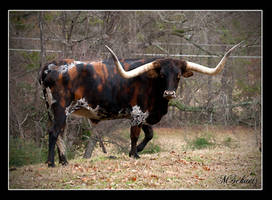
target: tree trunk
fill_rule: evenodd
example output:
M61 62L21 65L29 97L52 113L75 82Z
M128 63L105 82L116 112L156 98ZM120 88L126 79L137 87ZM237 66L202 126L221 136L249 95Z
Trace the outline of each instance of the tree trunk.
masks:
M97 142L99 142L100 147L101 147L103 152L106 153L107 153L106 149L103 143L102 138L103 137L102 134L96 131L94 127L93 129L92 126L89 119L88 118L88 122L90 126L90 127L92 130L92 135L89 139L88 144L85 150L84 156L82 157L86 158L90 158Z
M208 109L209 108L208 110L213 110L213 105L211 103L212 97L213 99L212 94L212 76L208 76L208 83L207 81L208 85L207 89L208 91L207 101L206 105ZM204 32L204 39L206 44L210 44L211 38L209 32L210 31L206 28ZM209 68L212 64L212 58L210 57L208 57L207 62L207 66L209 66ZM213 113L211 112L209 112L209 117L210 121L209 121L212 125L213 117ZM210 50L208 47L208 52L210 52Z
M232 107L229 105L232 105L232 100L233 82L233 74L231 68L230 70L231 65L231 61L230 59L226 65L227 65L224 69L222 76L221 82L221 86L223 94L223 104L225 105L224 114L223 112L224 118L224 122L226 126L230 124L233 115L232 112Z
M44 63L45 58L46 54L45 56L44 38L43 29L44 21L43 17L43 13L41 10L38 15L39 24L40 34L40 58L39 69L37 73L37 77L38 77L40 71L45 62ZM38 78L37 78L35 84L35 93L33 103L36 111L37 110L39 109L39 85Z
M87 146L83 157L86 158L90 158L92 155L92 153L98 140L93 131L93 135L95 136L90 137L89 141Z

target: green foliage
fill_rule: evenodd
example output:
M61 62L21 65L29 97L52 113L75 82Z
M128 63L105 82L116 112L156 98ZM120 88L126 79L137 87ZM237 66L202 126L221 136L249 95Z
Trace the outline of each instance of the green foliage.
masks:
M10 14L10 22L15 25L17 31L29 31L34 29L36 25L36 23L34 23L30 20L28 19L33 19L31 18L37 14L34 12L29 12L25 11L21 12L15 11L11 11Z
M77 152L76 152L75 148L70 148L72 149L67 148L66 151L66 156L68 160L71 160L75 158Z
M47 22L51 22L54 18L54 14L51 12L44 12L44 15L43 16L45 21Z
M47 55L46 56L46 61L50 61L54 60L58 58L58 54L56 53L51 53Z
M23 52L21 53L22 55L26 60L27 64L25 65L25 69L29 71L30 70L34 69L38 69L40 64L39 61L40 63L40 53L38 52Z
M9 165L12 166L20 166L45 162L47 158L47 149L38 147L33 141L24 140L17 138L10 137L9 140Z
M230 147L232 140L232 138L230 137L226 137L224 141L223 142L224 145Z
M159 145L155 144L152 142L148 143L148 144L141 153L146 154L152 154L156 153L161 152L161 147Z
M81 124L81 128L82 132L81 139L83 141L87 141L90 137L92 134L90 127L86 120L83 120Z
M93 26L98 25L103 25L104 21L101 19L97 17L93 17L89 20L89 24Z
M42 140L42 144L40 147L32 140L25 140L18 138L10 137L9 140L9 166L21 166L40 163L44 163L47 159L48 153L48 135L46 135ZM72 159L74 158L76 154L74 150L66 148L66 155L68 160ZM59 154L55 153L55 160L58 160L58 155Z
M83 129L82 131L82 135L81 140L84 141L88 140L91 135L91 131L88 129Z
M208 138L202 137L197 137L199 138L195 138L192 142L191 145L193 148L194 149L201 149L206 148L214 144L207 139Z
M186 141L187 143L187 148L189 148L193 150L198 149L203 149L212 147L217 144L214 142L214 138L211 133L207 132L206 132L201 135L202 136L197 136L191 139L187 139Z
M247 84L245 81L241 80L237 80L236 84L237 84L238 87L241 91L240 96L244 96L253 97L257 95L255 94L260 94L261 92L261 83L257 82L255 84L251 85Z
M234 140L233 138L228 136L227 138L226 136L222 143L222 145L230 148L235 148L239 147L239 142Z
M33 89L31 84L30 84L26 82L19 82L18 85L19 88L27 91L28 92L32 90Z
M156 28L157 28L161 31L166 29L166 24L164 23L162 23L158 21L156 23Z
M231 31L227 28L224 26L223 26L218 29L221 29L222 35L221 33L220 39L222 42L227 43L231 43L235 42L232 40L234 40L231 34Z
M173 31L179 34L184 34L185 32L185 30L183 29L176 29Z
M179 100L174 99L170 100L170 101L168 105L171 106L173 106L177 108L182 111L198 112L202 111L204 109L201 107L196 107L188 106L184 104L182 104Z

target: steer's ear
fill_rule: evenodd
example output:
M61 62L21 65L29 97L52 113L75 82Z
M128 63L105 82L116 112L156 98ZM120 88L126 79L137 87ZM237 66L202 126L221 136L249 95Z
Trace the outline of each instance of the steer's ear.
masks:
M182 72L182 76L186 78L193 76L193 72L190 70L185 70L183 71Z

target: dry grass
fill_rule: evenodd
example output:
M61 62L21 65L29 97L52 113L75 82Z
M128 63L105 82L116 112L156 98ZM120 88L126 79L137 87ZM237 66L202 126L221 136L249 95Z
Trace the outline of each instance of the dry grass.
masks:
M86 159L78 158L70 161L68 166L63 167L58 165L54 168L47 168L46 164L40 164L21 167L9 172L9 188L12 189L261 189L261 153L258 149L255 142L256 138L254 130L240 127L199 126L197 127L189 127L182 129L158 128L154 129L156 135L153 142L161 147L161 151L153 154L140 154L141 158L136 160L123 153L119 153L112 145L106 144L108 155L102 153L100 148L96 148L91 159ZM214 145L203 149L192 149L188 143L194 139L201 136L207 136ZM115 156L115 159L111 159L109 155Z

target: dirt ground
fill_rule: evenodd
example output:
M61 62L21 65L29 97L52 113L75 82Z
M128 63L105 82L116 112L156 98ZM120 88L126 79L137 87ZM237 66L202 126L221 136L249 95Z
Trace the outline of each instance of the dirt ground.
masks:
M215 126L195 126L180 129L166 128L154 128L154 137L150 145L160 146L160 150L155 153L146 153L140 154L141 159L137 159L130 158L127 154L118 152L116 148L110 144L105 144L107 149L108 153L104 154L98 146L95 150L91 159L85 159L78 157L73 160L69 160L69 166L64 166L58 165L54 168L48 168L46 164L39 164L19 167L9 172L9 189L89 189L96 190L105 189L154 190L161 189L165 190L212 189L262 189L262 155L256 142L256 132L252 129L237 126L233 127ZM193 148L192 143L195 138L206 137L213 144L201 149ZM130 129L126 129L127 134ZM260 134L258 138L260 141Z

